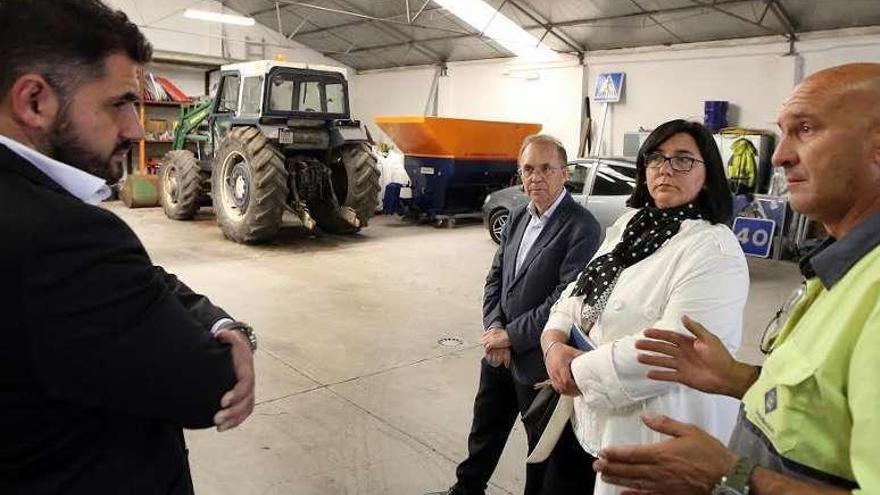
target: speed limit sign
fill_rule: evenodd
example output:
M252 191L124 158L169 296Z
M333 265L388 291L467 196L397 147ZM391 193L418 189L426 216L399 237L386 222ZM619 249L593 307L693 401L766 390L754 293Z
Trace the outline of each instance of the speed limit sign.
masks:
M767 258L771 251L773 236L775 229L775 221L766 219L753 218L747 217L737 217L734 221L733 226L733 230L743 250L744 254L757 257Z

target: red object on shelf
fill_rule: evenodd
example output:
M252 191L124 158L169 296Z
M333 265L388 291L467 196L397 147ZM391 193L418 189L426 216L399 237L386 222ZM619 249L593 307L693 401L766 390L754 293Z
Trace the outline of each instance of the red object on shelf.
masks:
M159 76L155 76L156 82L157 80L167 94L171 97L173 101L178 102L189 102L190 100L188 96L174 84L166 78Z
M161 165L158 161L152 158L147 159L146 167L145 167L148 175L153 175L158 174L159 169Z

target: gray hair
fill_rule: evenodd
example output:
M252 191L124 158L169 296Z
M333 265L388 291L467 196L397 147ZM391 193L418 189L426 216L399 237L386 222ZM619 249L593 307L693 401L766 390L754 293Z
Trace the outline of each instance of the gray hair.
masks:
M528 136L524 139L518 155L518 160L520 159L528 146L535 144L543 144L553 147L556 151L558 158L561 160L563 167L568 163L566 150L560 140L548 134L534 134Z

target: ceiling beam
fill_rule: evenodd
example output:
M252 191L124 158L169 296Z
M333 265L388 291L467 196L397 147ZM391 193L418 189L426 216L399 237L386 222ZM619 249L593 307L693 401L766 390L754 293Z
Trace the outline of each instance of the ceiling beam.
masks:
M288 40L292 39L301 28L303 25L308 24L320 28L321 26L309 19L307 15L303 15L294 11L292 12L303 20L298 27L289 35L287 37ZM335 38L347 44L349 48L345 51L340 53L347 53L358 45L358 44L335 32L328 33Z
M340 27L358 24L368 23L374 20L394 20L399 17L402 17L406 14L402 14L383 18L362 20L351 23L346 23L343 25L338 25L327 28L322 28L322 32L325 29L333 29ZM277 10L274 6L272 7L262 8L246 13L245 16L254 17L259 16ZM437 7L425 9L430 0L426 0L425 4L422 7L412 18L413 23L423 10L424 11L442 10L442 7ZM283 10L290 5L296 5L298 2L286 2L282 0L266 0L274 3L283 3L280 8ZM339 14L353 14L352 12L340 11ZM356 17L364 17L360 15L356 15Z
M275 9L277 20L278 32L282 35L284 35L283 23L282 22L281 11L279 2L275 1Z
M647 10L640 12L636 12L625 14L578 19L566 21L554 22L550 24L554 27L571 27L586 26L594 23L635 18L646 17L651 15L670 14L690 12L707 8L707 5L698 4L666 9ZM752 3L756 0L717 0L712 4L715 6L733 5L747 3ZM524 29L534 29L542 26L524 26Z
M377 23L372 26L389 36L399 39L403 46L409 46L438 63L446 62L445 57L422 45L419 41L408 36L396 27L381 23ZM375 20L382 19L365 14L355 6L345 0L335 0L336 3L350 9L349 15ZM294 2L290 0L280 0L300 6L311 5L301 2ZM357 48L351 47L346 53L350 53ZM400 22L395 22L408 26L410 25ZM322 7L318 10L324 10L328 8ZM334 11L343 12L336 9L329 9Z
M425 0L424 4L422 6L419 10L412 18L409 23L415 22L420 15L424 12L427 6L430 2L432 0ZM430 10L437 10L442 9L442 7L437 7Z
M312 34L317 34L337 30L355 26L364 25L372 23L374 21L364 20L355 21L338 24L309 30L305 30L299 33L299 36L304 36Z
M292 40L299 32L302 27L308 22L308 18L306 17L307 18L303 18L299 25L292 31L288 34L286 36L288 40ZM280 33L283 34L285 33Z
M692 5L666 9L647 10L627 14L576 19L572 20L522 26L524 29L576 27L589 25L599 22L636 18L662 14L671 14L688 12L708 8L716 9L723 6L755 2L757 0L716 0L711 4L703 4L696 2ZM361 20L322 27L318 25L317 29L301 31L298 35L302 36L335 30L375 22L390 22L425 29L434 29L445 30L441 28L416 24L410 24L396 20L400 15L383 18L372 17L367 19L361 13ZM427 0L420 11L413 18L413 23L422 12L443 10L442 7L425 8L431 0ZM281 9L293 5L304 6L303 3L290 0L279 0L282 4ZM274 7L259 10L246 14L252 17L274 11ZM452 31L457 34L443 39L456 39L467 33ZM478 37L479 33L471 33L467 36ZM304 4L314 7L320 7L309 4ZM722 13L729 14L728 12L722 11ZM341 14L346 12L340 10Z
M545 20L537 14L534 14L525 9L517 0L509 0L509 4L521 12L534 22L545 28L548 32L578 53L583 54L586 50L585 48L575 41L553 26L551 26L547 20Z
M786 36L783 34L755 20L750 19L720 8L717 4L721 2L705 3L699 0L690 0L694 3L700 6L711 9L730 17L759 28L770 34Z
M384 18L372 16L354 10L349 10L337 9L294 0L277 0L289 6L296 6L341 15L358 18L366 22L384 23L429 30L433 30L458 34L466 34L461 31L441 27L411 23L393 18ZM336 2L345 4L339 0ZM355 7L347 7L351 9Z
M668 34L681 43L687 43L682 37L675 33L670 29L658 20L656 18L653 14L649 14L651 15L647 15L648 19L655 23L659 27L668 33ZM643 7L635 0L631 0L629 1L641 11L644 12L648 10Z
M676 8L659 10L647 10L643 12L637 12L626 14L569 20L567 21L551 22L544 25L539 24L522 26L526 30L551 27L570 27L587 26L599 22L646 17L652 15L691 12L708 8L708 6L698 5L691 5ZM452 40L470 38L479 38L485 36L481 33L472 33L419 39L424 42ZM353 49L351 52L360 52L393 48L407 45L406 43L400 44L387 44L364 46ZM756 0L718 0L713 4L717 6L732 5L746 3L752 3Z
M252 17L274 11L279 14L281 9L289 11L302 20L299 24L290 34L278 31L289 40L291 40L300 33L301 29L307 24L322 30L324 27L311 20L308 15L304 15L290 8L295 3L287 2L283 0L265 0L274 6L246 14ZM347 53L357 47L357 43L335 32L329 32L330 35L348 45L347 49L343 51L331 51L323 50L324 55L339 53ZM283 4L276 7L276 4Z
M495 40L486 36L480 36L476 38L491 50L501 56L509 56L510 52L509 52ZM476 33L476 30L462 19L455 15L449 15L447 19L450 22L466 30L472 30Z
M768 0L767 4L775 16L787 33L790 41L796 41L798 38L797 30L792 22L791 18L780 3L776 0Z
M387 49L410 45L410 43L387 43L387 44L363 46L350 50L351 53L357 52L361 52ZM488 38L484 35L480 34L469 34L467 35L445 36L430 38L425 38L418 40L421 42L446 41L451 40L473 38Z
M315 34L355 26L369 24L376 21L368 19L360 19L362 20L353 21L315 29L302 31L298 35L304 35ZM422 12L429 12L443 9L440 7L436 7L425 9L430 0L426 0L426 2L420 10L412 18L412 22L415 22ZM273 9L261 9L248 14L249 16L253 17L261 15L271 11ZM403 15L396 15L383 18L379 18L382 20L395 20ZM283 4L280 9L284 9L291 4ZM419 25L414 26L419 27Z
M273 7L268 7L253 11L245 13L245 15L249 17L253 17L267 13L271 12L275 9L274 5ZM283 9L287 6L285 5L280 7ZM273 4L278 2L270 2L273 3Z

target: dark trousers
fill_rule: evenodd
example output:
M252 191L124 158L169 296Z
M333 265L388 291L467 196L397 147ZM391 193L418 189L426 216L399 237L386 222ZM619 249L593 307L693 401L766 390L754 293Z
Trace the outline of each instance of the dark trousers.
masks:
M532 385L523 384L514 380L509 369L502 366L493 367L482 359L480 382L475 400L472 426L468 441L468 456L456 469L457 481L452 490L454 495L482 495L496 467L518 414L524 414L537 394ZM543 463L526 465L525 495L542 495L591 494L595 480L592 464L594 458L582 450L572 432L571 427L567 426L551 456ZM529 452L533 449L540 437L540 432L526 430Z

